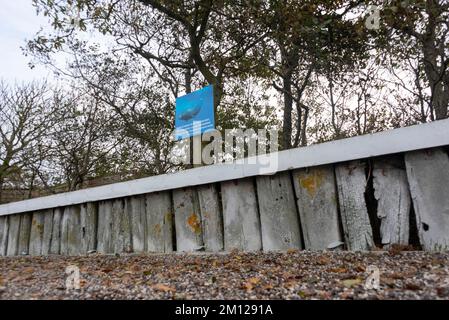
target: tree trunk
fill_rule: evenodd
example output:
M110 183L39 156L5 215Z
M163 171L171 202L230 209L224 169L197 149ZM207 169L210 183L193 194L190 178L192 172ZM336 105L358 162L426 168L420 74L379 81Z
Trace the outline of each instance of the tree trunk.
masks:
M426 11L428 15L428 21L425 32L422 37L422 41L424 60L424 69L430 85L431 93L431 103L434 110L436 120L447 118L448 114L449 92L449 87L445 80L447 73L445 62L446 61L445 48L438 47L437 44L440 41L444 41L444 39L438 39L437 30L438 20L442 18L440 14L441 6L438 1L427 1ZM438 64L438 60L441 60L441 65Z
M283 77L283 95L284 101L283 124L283 149L290 149L292 146L291 140L292 132L292 111L293 101L291 91L292 93L292 75L291 71L287 71Z
M0 204L2 203L2 199L3 187L4 181L3 177L0 177Z

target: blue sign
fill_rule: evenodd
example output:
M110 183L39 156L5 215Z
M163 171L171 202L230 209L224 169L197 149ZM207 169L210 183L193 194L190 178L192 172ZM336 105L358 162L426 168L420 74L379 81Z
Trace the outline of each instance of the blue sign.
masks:
M192 137L214 129L215 128L214 107L214 101L213 86L210 85L201 89L176 99L175 120L175 139L178 140Z

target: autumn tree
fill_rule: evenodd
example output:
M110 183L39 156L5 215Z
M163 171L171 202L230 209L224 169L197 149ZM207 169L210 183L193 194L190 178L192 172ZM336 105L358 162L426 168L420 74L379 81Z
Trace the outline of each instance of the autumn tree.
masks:
M436 119L442 119L448 117L449 91L449 22L449 3L445 0L424 0L402 1L392 0L394 1L383 1L378 3L381 10L381 26L386 29L385 32L386 37L380 37L381 43L384 42L393 47L399 43L408 45L402 53L418 56L419 66L414 69L418 76L421 77L421 70L424 79L430 91L430 105L432 117ZM422 89L418 85L417 89L422 93ZM420 53L415 53L418 47Z
M0 202L2 190L7 184L10 186L18 186L14 182L19 182L23 186L23 179L32 164L42 158L41 150L50 129L55 124L54 109L49 101L49 89L46 84L33 83L29 84L9 86L4 82L0 82Z

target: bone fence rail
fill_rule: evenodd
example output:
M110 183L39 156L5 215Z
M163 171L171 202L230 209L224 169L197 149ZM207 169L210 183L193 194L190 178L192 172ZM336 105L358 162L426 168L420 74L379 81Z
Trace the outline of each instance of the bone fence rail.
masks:
M194 251L229 251L235 249L244 251L301 249L314 250L369 250L375 247L387 248L394 244L419 246L425 250L449 250L449 119L435 122L325 143L308 147L283 151L270 156L276 165L267 168L262 165L246 163L219 164L175 173L0 205L0 255L46 255L50 254L77 255L93 251L101 253Z

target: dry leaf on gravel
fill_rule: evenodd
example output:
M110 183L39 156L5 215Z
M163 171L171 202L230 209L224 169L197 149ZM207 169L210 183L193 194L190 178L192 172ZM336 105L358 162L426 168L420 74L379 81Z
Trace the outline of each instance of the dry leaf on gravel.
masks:
M249 278L243 285L244 288L248 291L249 291L253 290L254 286L258 284L260 282L260 278L254 277L253 278Z
M176 290L176 289L166 285L162 284L156 284L152 286L152 288L159 291L168 292L175 292Z
M362 280L357 278L355 279L351 279L343 280L342 283L345 287L349 287L350 288L357 285L362 283Z

